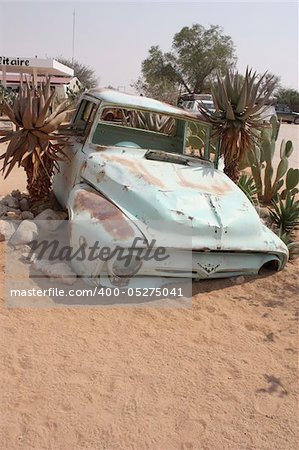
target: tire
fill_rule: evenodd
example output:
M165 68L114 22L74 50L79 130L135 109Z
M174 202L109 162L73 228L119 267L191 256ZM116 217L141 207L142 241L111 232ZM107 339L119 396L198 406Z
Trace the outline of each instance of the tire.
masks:
M298 117L294 119L294 124L299 125L299 117Z

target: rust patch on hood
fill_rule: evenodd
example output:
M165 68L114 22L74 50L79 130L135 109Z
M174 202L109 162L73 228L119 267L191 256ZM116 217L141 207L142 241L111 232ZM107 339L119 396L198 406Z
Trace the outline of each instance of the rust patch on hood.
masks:
M127 167L129 171L137 177L141 177L143 180L149 184L157 186L161 188L165 188L165 186L160 179L156 177L150 173L148 171L142 163L138 161L133 161L117 155L113 155L103 154L102 156L112 162L115 162Z
M81 189L76 195L74 207L76 212L87 212L91 218L96 219L105 229L105 230L115 238L120 239L125 239L133 237L135 234L134 230L129 224L123 213L113 204L101 195L91 189Z
M213 194L215 194L222 195L231 190L231 188L228 184L224 182L217 184L203 184L199 182L193 182L185 178L180 170L176 170L175 172L179 180L179 184L183 187L195 189L199 191L206 192Z

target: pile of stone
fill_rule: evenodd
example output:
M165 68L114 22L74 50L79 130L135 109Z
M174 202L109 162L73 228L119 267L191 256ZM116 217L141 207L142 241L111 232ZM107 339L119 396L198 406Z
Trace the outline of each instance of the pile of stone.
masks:
M28 243L34 238L37 231L36 221L53 221L65 220L67 217L67 213L59 209L56 210L49 208L47 203L42 204L37 208L30 208L28 193L22 193L18 190L14 190L10 195L0 197L0 241L8 241L14 246ZM49 231L51 227L51 222L49 222Z
M35 207L30 208L29 197L27 193L16 190L9 195L0 197L0 241L9 240L12 235L9 236L7 230L11 230L16 226L15 221L19 227L25 228L25 224L20 224L20 220L26 222L26 228L29 230L34 228L32 221L41 220L63 220L67 218L67 213L59 208L55 209L49 208L49 203L42 203ZM17 243L16 241L14 245L26 243L26 242Z
M30 211L30 207L28 198L28 194L22 193L18 190L15 190L9 195L0 198L0 219L19 220L30 220L34 219L34 214Z
M39 205L39 208L30 208L28 194L15 190L9 195L0 198L0 242L6 241L10 247L14 248L16 252L22 255L22 259L28 263L33 263L35 269L41 271L52 280L59 278L63 283L72 284L75 282L76 276L70 269L68 265L63 263L51 264L46 260L37 261L33 258L27 260L27 254L30 253L30 248L27 244L36 239L41 231L46 231L53 232L59 225L61 220L65 220L68 216L66 212L59 209L56 210L49 208L47 203Z

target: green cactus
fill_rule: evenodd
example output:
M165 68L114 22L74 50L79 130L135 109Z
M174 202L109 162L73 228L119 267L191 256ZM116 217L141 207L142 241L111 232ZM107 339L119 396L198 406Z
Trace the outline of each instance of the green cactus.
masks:
M282 198L286 198L287 192L294 191L299 182L299 169L289 168L289 159L294 149L292 141L282 141L280 148L280 161L275 172L273 162L277 138L279 133L280 124L275 116L270 119L271 127L266 127L261 130L259 144L255 145L246 161L243 162L243 168L250 167L257 189L259 201L265 204L270 204L273 199L277 198L277 194L281 192Z
M293 151L293 145L291 141L287 141L285 144L283 140L280 150L280 157L283 158L289 158L291 155Z
M286 179L288 175L288 166L289 164L288 159L293 151L293 145L291 141L282 141L280 148L280 161L277 168L275 176L273 181L274 170L272 165L274 153L271 159L266 161L266 165L264 179L264 191L262 194L261 199L264 203L269 204L273 198L276 198L278 193L284 185Z
M286 188L287 190L291 190L295 188L298 185L299 181L299 169L296 169L290 168L287 173L286 178Z

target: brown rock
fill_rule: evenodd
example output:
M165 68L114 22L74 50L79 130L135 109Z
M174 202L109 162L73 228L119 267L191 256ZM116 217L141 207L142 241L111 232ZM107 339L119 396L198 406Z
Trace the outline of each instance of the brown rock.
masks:
M17 189L18 190L14 190L11 192L11 196L19 200L23 197L22 196L21 192Z
M4 200L4 201L9 208L19 209L19 203L18 199L14 197L11 195L12 196L7 196Z
M28 199L24 198L22 198L19 203L19 206L22 211L28 211L30 207Z
M21 219L21 215L14 211L8 211L6 214L7 219L10 220L19 220Z
M34 218L34 214L32 212L28 211L22 211L21 216L22 219L25 220L33 220Z
M7 208L8 208L7 206L1 203L0 204L0 217L4 216L7 212Z

